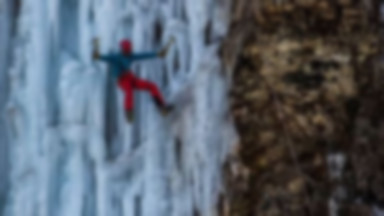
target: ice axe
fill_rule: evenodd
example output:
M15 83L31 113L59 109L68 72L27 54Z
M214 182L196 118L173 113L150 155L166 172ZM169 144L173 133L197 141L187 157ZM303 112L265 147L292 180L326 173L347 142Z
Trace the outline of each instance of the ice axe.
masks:
M160 50L158 54L160 57L165 57L167 54L170 48L175 41L175 39L176 38L172 37L171 38L163 49Z

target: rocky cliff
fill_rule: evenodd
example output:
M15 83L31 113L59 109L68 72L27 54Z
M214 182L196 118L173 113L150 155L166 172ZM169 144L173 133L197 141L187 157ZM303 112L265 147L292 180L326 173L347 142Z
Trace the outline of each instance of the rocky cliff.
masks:
M347 0L331 1L296 0L298 1L237 1L233 8L231 30L227 43L224 47L224 56L234 68L232 75L231 108L240 137L236 160L242 171L237 173L228 168L228 185L236 185L230 192L232 210L229 215L322 215L373 215L374 207L383 203L382 188L383 182L381 168L382 161L383 116L381 112L383 94L382 23L380 19L380 1L351 1ZM237 47L239 51L235 59L225 47Z

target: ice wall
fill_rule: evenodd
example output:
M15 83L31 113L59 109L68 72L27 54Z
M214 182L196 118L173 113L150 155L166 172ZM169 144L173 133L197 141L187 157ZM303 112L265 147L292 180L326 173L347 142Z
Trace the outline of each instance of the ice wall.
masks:
M11 1L5 0L0 2L0 216L2 212L5 205L7 193L9 172L8 149L8 139L6 127L5 110L6 103L8 92L8 79L6 71L8 67L9 57L10 52L9 52L11 40L10 41L11 31L12 9L11 5Z
M13 65L9 71L11 92L7 110L11 139L11 191L6 215L19 216L61 216L112 216L116 215L139 216L170 216L215 215L218 196L223 189L221 182L221 169L231 145L236 139L228 114L226 96L228 82L222 74L222 65L218 56L218 50L222 37L226 34L228 17L229 1L223 0L23 0L18 20L16 44L13 50ZM135 120L133 124L126 124L122 109L122 93L118 90L105 65L91 60L92 40L95 36L99 38L102 52L116 50L119 39L126 37L131 38L137 52L158 49L173 36L177 41L165 60L158 59L136 64L133 68L140 77L149 79L159 84L167 100L175 105L175 111L165 117L161 116L147 93L135 93Z

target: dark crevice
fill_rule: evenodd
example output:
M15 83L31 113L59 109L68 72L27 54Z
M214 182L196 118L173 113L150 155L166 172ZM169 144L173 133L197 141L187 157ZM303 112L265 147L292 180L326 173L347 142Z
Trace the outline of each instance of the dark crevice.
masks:
M107 156L108 160L112 160L118 157L118 156L122 149L122 146L115 140L118 134L118 118L116 110L117 98L116 92L114 86L115 86L114 79L110 76L108 76L107 81L107 86L105 89L106 93L105 112L105 124L106 122L105 132L106 146Z
M182 152L183 154L182 147L183 145L181 139L179 137L175 139L175 147L176 163L179 170L182 170L182 160L183 156Z
M205 43L206 45L211 43L212 41L212 23L213 22L209 21L206 26L205 29L204 33Z
M137 216L142 216L142 199L140 195L136 195L138 196L135 196L134 201L134 215Z
M158 21L155 21L154 28L154 40L155 44L160 44L161 42L162 37L163 33L163 28L161 23L160 20L156 20Z
M173 68L174 72L178 72L180 69L179 54L179 53L177 50L174 58L173 61Z
M302 89L314 89L318 88L322 85L325 80L325 78L323 74L306 74L305 72L301 71L293 71L295 72L291 72L284 76L284 80L287 82L294 84L299 88Z

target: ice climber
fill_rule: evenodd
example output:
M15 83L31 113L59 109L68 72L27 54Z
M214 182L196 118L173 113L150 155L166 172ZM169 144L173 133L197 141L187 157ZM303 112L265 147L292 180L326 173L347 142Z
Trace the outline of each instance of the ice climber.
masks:
M166 103L157 85L152 82L147 80L141 79L134 74L131 70L131 66L133 62L137 61L150 59L158 57L165 57L171 44L173 40L163 49L158 52L138 53L132 53L132 44L130 40L125 39L120 42L120 52L116 53L112 53L104 55L100 55L97 40L94 41L95 45L95 48L93 52L93 58L98 59L107 63L111 68L113 75L117 80L117 84L124 93L124 102L125 116L130 123L133 119L134 95L134 90L141 90L148 91L151 95L155 103L160 110L163 114L167 114L171 110L171 106Z

